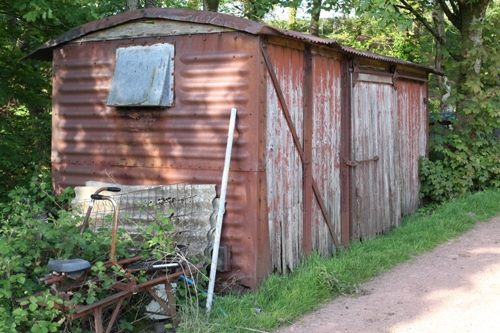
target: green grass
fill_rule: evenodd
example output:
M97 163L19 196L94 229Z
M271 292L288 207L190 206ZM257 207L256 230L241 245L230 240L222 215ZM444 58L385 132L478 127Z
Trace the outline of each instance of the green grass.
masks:
M179 332L234 332L269 331L279 326L290 323L301 315L316 308L320 304L341 294L354 292L359 284L417 255L430 250L436 246L463 233L472 228L476 221L486 220L500 212L500 190L489 190L469 195L433 208L423 208L413 215L405 218L402 224L387 234L364 242L354 242L350 246L333 257L327 258L316 255L311 256L291 274L284 276L272 275L264 283L258 291L240 296L232 295L216 298L212 313L209 318L203 314L203 309L185 313Z

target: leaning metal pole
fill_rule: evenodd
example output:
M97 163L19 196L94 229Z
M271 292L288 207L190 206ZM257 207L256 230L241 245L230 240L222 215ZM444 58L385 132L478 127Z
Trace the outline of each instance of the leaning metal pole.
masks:
M215 282L221 234L222 228L223 216L225 212L225 204L229 171L234 134L237 110L236 108L232 108L231 111L225 158L221 187L220 197L217 215L216 225L212 255L208 290L206 308L208 314L211 310L212 306Z

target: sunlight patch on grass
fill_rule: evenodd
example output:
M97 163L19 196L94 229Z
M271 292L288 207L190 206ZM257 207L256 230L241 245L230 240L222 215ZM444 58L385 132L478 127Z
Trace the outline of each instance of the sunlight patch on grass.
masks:
M358 285L400 263L432 249L438 245L459 235L472 228L476 221L486 220L500 212L500 191L490 190L469 195L457 200L432 208L424 207L411 216L405 218L401 225L385 235L361 242L352 242L348 249L341 251L332 257L322 257L315 254L306 259L293 273L286 275L271 275L256 292L238 296L232 295L217 298L209 319L201 310L194 313L185 313L179 332L252 332L252 330L269 331L281 325L290 323L301 315L312 310L322 303L341 294L356 292Z

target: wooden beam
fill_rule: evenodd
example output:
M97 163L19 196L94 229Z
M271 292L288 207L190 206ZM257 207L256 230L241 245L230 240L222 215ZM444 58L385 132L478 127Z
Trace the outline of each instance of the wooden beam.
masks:
M284 116L293 139L294 145L300 157L303 167L308 163L306 156L289 112L286 101L275 72L267 51L267 47L265 44L261 44L261 52L276 93ZM328 227L330 234L335 245L338 249L340 245L334 229L332 221L327 211L315 180L312 174L310 178L311 184L308 190L312 187L312 191L320 208L323 217ZM310 132L311 136L308 140L312 140L312 126ZM306 190L304 186L304 191ZM312 145L311 150L312 152Z
M261 47L261 51L267 68L280 104L284 116L293 139L294 144L296 148L302 163L305 163L305 158L303 149L292 119L288 108L286 102L286 100L282 91L274 69L267 52L267 47L264 43Z
M351 129L351 96L352 86L350 81L351 79L351 61L344 59L341 64L341 87L342 91L341 98L341 127L340 150L341 161L340 168L340 172L341 192L340 196L341 204L341 243L345 246L347 246L350 240L350 236L352 207L352 186L351 182L352 176L352 169L344 162L347 161L352 160L351 153L352 142Z
M304 53L304 67L303 106L303 123L304 153L305 161L303 165L303 247L305 254L310 254L313 248L312 241L312 207L313 203L312 182L313 177L312 170L312 151L314 110L313 99L313 76L312 78L313 64L311 50L310 46L306 46Z

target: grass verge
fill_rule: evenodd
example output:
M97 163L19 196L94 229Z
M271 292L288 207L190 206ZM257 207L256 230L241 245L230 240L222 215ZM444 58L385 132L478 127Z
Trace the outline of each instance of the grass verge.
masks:
M312 310L324 301L329 300L340 294L355 292L357 285L403 262L467 231L478 221L486 220L500 212L500 190L489 190L469 195L433 208L424 207L411 216L404 219L401 225L385 235L363 242L354 242L345 250L339 252L336 256L328 258L315 255L308 258L291 274L283 276L273 275L268 278L258 291L239 296L231 295L217 298L209 318L203 314L203 310L193 309L185 314L179 332L265 332L289 323L301 315Z

